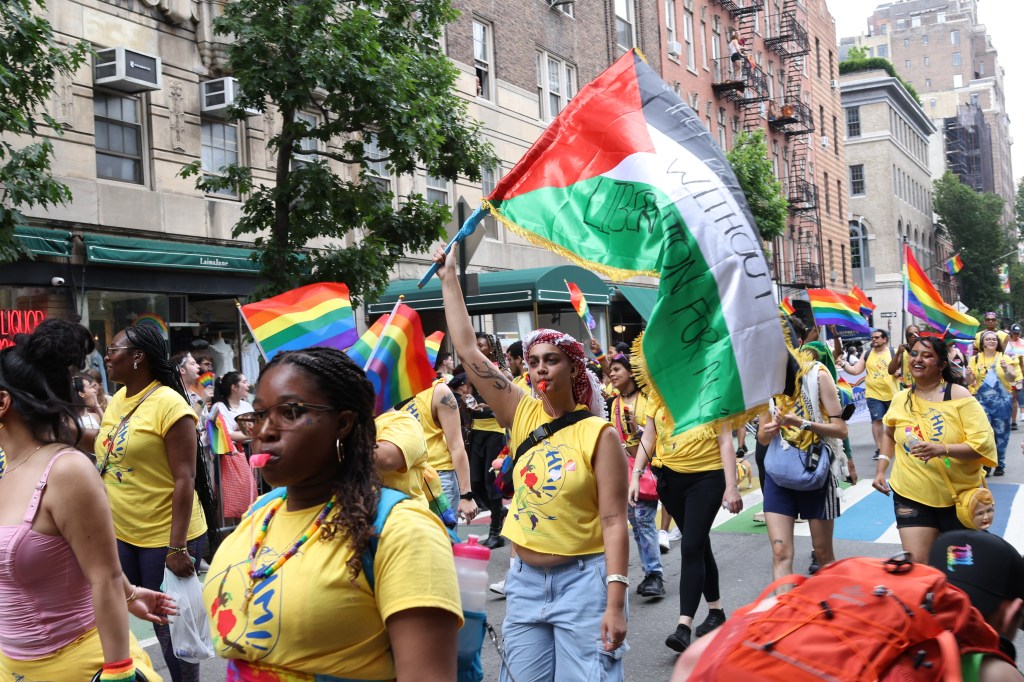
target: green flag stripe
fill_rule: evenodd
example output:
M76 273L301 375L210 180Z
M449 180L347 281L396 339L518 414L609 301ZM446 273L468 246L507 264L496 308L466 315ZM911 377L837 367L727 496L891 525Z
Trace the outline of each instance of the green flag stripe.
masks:
M321 329L333 323L352 318L352 308L347 306L326 313L317 318L287 327L279 332L261 340L261 344L265 350L275 349L286 343L304 335L313 330Z

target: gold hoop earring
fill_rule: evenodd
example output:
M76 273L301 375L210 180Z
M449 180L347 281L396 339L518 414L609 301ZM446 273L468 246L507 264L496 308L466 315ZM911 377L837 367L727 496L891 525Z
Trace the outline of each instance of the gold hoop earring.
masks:
M339 438L336 442L336 448L337 456L339 463L343 462L344 452L344 447L342 442Z

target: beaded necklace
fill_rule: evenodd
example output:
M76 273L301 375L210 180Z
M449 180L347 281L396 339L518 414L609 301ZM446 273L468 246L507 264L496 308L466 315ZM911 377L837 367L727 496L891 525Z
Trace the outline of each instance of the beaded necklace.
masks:
M329 512L334 508L336 501L333 497L326 505L317 517L292 546L272 563L257 569L252 569L252 564L256 559L261 551L271 522L281 506L286 502L286 494L274 501L258 530L257 537L248 557L250 584L246 591L246 605L252 597L255 586L278 571L290 558L294 556L303 545L317 534Z

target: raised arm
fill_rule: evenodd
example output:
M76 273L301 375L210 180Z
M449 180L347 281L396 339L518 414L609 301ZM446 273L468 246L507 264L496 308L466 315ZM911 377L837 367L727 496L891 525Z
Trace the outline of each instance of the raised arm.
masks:
M865 351L856 363L842 363L840 367L844 368L846 372L852 375L858 375L865 371L866 367L866 358L871 351L870 348Z
M492 409L499 424L508 429L511 425L518 404L525 393L506 378L503 372L480 351L476 343L476 337L457 277L455 249L445 256L442 246L434 253L434 262L442 264L437 273L440 279L449 336L470 380L486 404Z

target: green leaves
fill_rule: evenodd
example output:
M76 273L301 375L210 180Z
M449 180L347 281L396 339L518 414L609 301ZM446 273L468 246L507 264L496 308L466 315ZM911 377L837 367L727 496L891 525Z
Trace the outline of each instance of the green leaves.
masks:
M243 93L236 107L263 110L271 104L278 113L278 129L271 132L270 147L277 152L275 186L262 185L247 169L227 168L221 177L203 177L198 163L184 167L181 175L197 177L197 186L207 191L238 186L247 196L234 236L255 236L265 285L260 294L273 294L308 282L334 279L346 282L355 299L375 295L387 284L390 272L404 254L425 250L439 238L450 216L447 208L428 203L417 192L401 197L396 208L393 195L368 179L371 134L391 178L419 175L415 185L421 187L423 170L436 178L479 180L482 166L495 164L491 147L482 140L481 125L469 117L466 101L455 95L457 68L438 48L442 28L458 16L448 0L233 0L215 22L216 33L234 38L228 49L228 64ZM296 117L299 113L316 115L314 126ZM317 149L310 151L308 141L315 140ZM296 160L300 154L315 161Z
M762 239L766 242L770 242L776 237L784 234L788 215L788 200L783 196L781 184L775 176L769 159L763 129L750 132L743 132L736 136L733 148L726 152L726 156L746 197Z
M43 16L44 4L30 0L6 0L0 4L0 136L7 138L0 142L0 228L0 264L18 259L23 253L14 236L14 229L27 223L20 209L37 206L45 207L70 201L70 190L51 176L53 148L49 140L30 142L42 134L40 127L44 125L61 135L63 129L46 111L57 74L73 74L89 53L88 44L79 43L69 48L61 48L54 44L52 28ZM11 141L15 135L21 138L16 146Z

